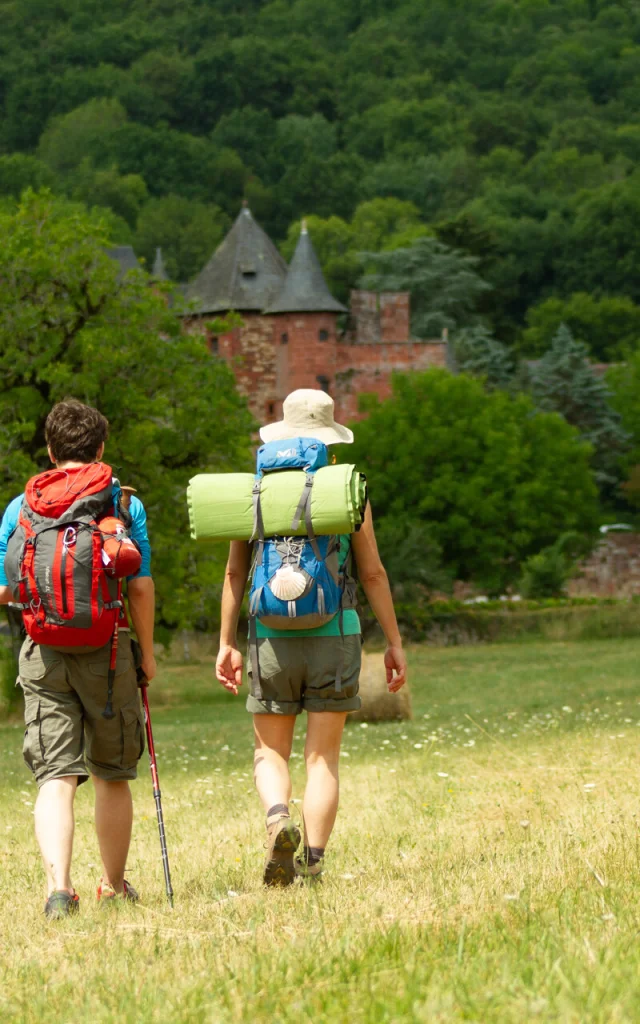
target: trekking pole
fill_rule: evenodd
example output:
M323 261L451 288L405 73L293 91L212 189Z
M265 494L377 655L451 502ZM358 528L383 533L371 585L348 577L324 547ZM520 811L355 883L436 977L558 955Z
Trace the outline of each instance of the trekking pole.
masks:
M153 789L156 808L165 882L167 898L171 909L174 905L171 880L160 789L158 777L149 705L147 692L148 682L140 666L137 670L138 681L142 694L142 699Z
M112 637L109 667L107 677L107 701L104 709L101 716L107 720L112 720L115 716L113 709L113 692L116 668L119 633L119 628L118 621L116 620Z
M109 665L107 679L107 699L105 707L101 716L107 720L112 720L115 716L113 709L113 692L116 670L119 635L119 617L116 617L112 638ZM122 586L120 582L118 585L118 603L121 607L122 597ZM119 616L119 610L116 615Z

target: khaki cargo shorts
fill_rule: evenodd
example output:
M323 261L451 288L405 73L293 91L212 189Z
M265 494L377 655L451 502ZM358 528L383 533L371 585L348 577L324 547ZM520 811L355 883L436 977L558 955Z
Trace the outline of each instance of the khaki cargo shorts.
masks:
M362 645L361 634L343 637L262 638L257 641L260 672L260 687L253 679L250 656L248 660L250 693L245 704L250 713L296 715L304 711L350 712L361 708L361 700L358 695ZM343 657L341 690L336 692L335 683L341 652Z
M107 675L110 657L110 645L84 653L63 653L50 647L36 645L28 637L20 651L19 678L25 697L25 730L23 755L39 786L52 779L77 775L79 784L87 780L89 772L107 781L136 779L137 763L144 750L144 728L130 638L127 631L120 636L113 693L114 719L102 718L107 696Z

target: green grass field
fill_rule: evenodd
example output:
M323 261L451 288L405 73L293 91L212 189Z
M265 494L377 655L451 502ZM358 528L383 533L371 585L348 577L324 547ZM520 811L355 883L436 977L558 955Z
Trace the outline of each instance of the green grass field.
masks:
M638 683L639 640L411 650L415 720L401 723L348 727L344 748L341 811L330 851L325 886L264 892L260 884L264 821L253 789L250 720L241 703L212 683L212 665L164 667L151 695L176 899L173 913L166 907L146 754L134 793L137 814L128 877L143 895L142 906L98 910L92 898L98 872L89 785L78 793L74 881L82 899L81 915L75 920L47 924L42 916L43 876L31 827L35 787L21 761L21 724L0 728L0 1021L24 1024L259 1022L503 1021L632 1022L640 1020L640 687ZM302 736L294 751L295 798L302 796Z

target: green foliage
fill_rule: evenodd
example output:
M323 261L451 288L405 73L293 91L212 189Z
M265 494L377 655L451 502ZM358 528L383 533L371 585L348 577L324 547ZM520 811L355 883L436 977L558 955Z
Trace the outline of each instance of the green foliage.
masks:
M567 422L577 427L583 438L593 449L593 466L600 488L612 488L619 480L619 464L629 445L629 437L622 425L621 417L611 404L611 393L605 381L600 378L588 361L588 349L584 344L575 340L567 327L561 324L553 339L551 347L530 369L530 390L536 406L542 410L562 413Z
M119 284L117 266L103 251L109 239L104 221L72 204L56 202L46 194L27 193L16 213L0 214L3 243L0 255L0 502L5 503L22 490L27 477L47 464L43 423L51 405L68 394L99 407L112 425L106 456L122 482L135 486L147 508L161 620L173 625L216 623L223 551L200 555L189 540L185 496L189 476L200 470L249 466L251 420L235 386L233 375L223 362L211 358L204 337L181 333L179 320L143 272L131 272Z
M0 196L10 196L17 199L27 187L42 188L53 184L54 178L53 173L48 166L33 156L17 153L10 155L0 156Z
M87 159L94 167L109 161L112 140L127 121L127 114L121 103L114 99L94 99L66 114L53 119L40 139L39 156L54 172L63 175L73 172Z
M410 516L385 517L376 523L376 535L378 546L395 598L411 600L425 597L434 592L450 593L452 586L451 575L442 567L442 551L427 523Z
M148 197L147 187L143 178L136 174L121 175L115 170L94 170L86 158L69 179L69 190L73 198L82 202L89 206L97 206L109 209L131 229L135 228L140 212ZM119 235L117 241L125 241Z
M165 197L151 199L144 208L138 220L134 243L135 251L147 261L148 267L152 266L156 246L161 246L167 271L171 279L178 281L188 281L199 272L221 241L230 226L230 220L218 206L187 199L173 194Z
M0 641L0 719L6 716L16 705L21 692L16 686L16 678L17 674L16 665L11 646L5 642L4 636Z
M456 335L453 346L456 364L460 371L471 376L483 378L488 389L509 388L514 377L514 362L508 348L496 340L485 327L479 326L465 329Z
M628 479L623 489L626 497L634 507L640 506L640 349L636 349L622 365L612 367L607 374L606 381L611 390L611 403L616 412L620 415L623 428L630 437L631 442L621 461L622 467Z
M440 335L443 330L473 325L478 298L491 287L477 274L478 259L451 248L434 238L420 238L408 247L389 252L369 252L361 254L361 260L372 268L361 280L362 287L380 291L410 291L412 302L412 329L415 335L425 339Z
M577 340L585 344L592 359L608 362L622 357L640 342L640 305L636 305L630 298L621 296L606 296L599 298L584 292L578 292L565 299L551 298L530 309L527 314L527 328L523 331L520 344L521 350L529 356L540 356L548 350L558 329L565 324Z
M640 303L640 175L636 172L630 177L608 183L599 189L578 193L571 206L571 220L557 264L560 285L565 294L580 290L598 295L623 293L636 303Z
M496 0L429 6L410 0L311 4L310 0L183 1L139 0L109 5L63 0L49 4L5 2L0 47L0 195L18 196L24 187L51 186L58 193L110 209L119 217L122 239L139 229L149 198L179 197L236 215L244 195L269 232L283 242L291 223L309 214L338 229L323 264L333 287L344 299L361 271L354 253L410 247L417 237L391 224L374 241L341 238L363 201L385 199L413 203L422 234L436 232L440 241L481 260L474 270L493 287L478 297L478 311L494 335L510 345L521 337L529 308L541 309L549 298L569 305L560 316L598 359L617 357L621 341L635 336L635 311L603 303L639 303L640 131L637 122L640 12L630 4ZM550 309L531 317L524 344L529 355L542 354L559 323L559 311ZM584 291L602 307L574 310L570 296ZM180 269L192 266L177 250L170 258ZM160 239L145 240L146 258Z
M383 250L394 250L405 246L430 233L430 229L422 222L418 209L413 203L390 197L369 200L358 205L350 222L334 215L325 219L312 215L307 218L308 228L329 284L335 295L344 300L348 300L349 290L356 285L361 272L363 250L368 250L377 253ZM284 258L290 261L299 237L300 221L295 221L289 228L287 238L281 247Z
M403 635L414 643L427 641L433 645L455 646L530 641L537 639L558 642L629 638L637 638L639 609L636 599L588 599L559 597L533 600L493 600L471 603L451 600L417 601L395 600L395 606ZM364 617L362 626L374 636L379 635L375 622Z
M535 413L530 399L524 395L513 397L499 390L488 394L481 383L463 375L454 376L443 370L395 377L391 400L373 403L368 419L357 424L355 443L347 455L367 472L374 513L382 518L419 519L427 525L443 553L443 565L457 578L472 579L496 593L518 578L523 561L569 529L588 536L595 528L598 517L597 496L589 465L591 449L580 439L577 431L556 414Z
M520 591L525 598L534 599L561 597L565 595L568 582L575 570L578 556L585 554L584 538L574 533L564 533L554 543L526 560L523 566L523 573L520 585Z

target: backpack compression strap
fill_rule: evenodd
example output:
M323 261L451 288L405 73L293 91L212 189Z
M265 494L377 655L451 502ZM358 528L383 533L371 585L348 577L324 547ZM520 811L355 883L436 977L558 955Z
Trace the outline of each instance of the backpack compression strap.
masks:
M307 473L305 483L299 503L290 528L295 531L299 528L303 515L305 522L307 537L318 561L323 561L322 556L317 541L312 521L311 506L311 495L315 477L313 473Z
M258 540L255 565L262 565L265 536L264 525L261 506L261 487L262 477L257 477L254 483L252 491L253 509L254 516L253 523L253 530L250 542Z

